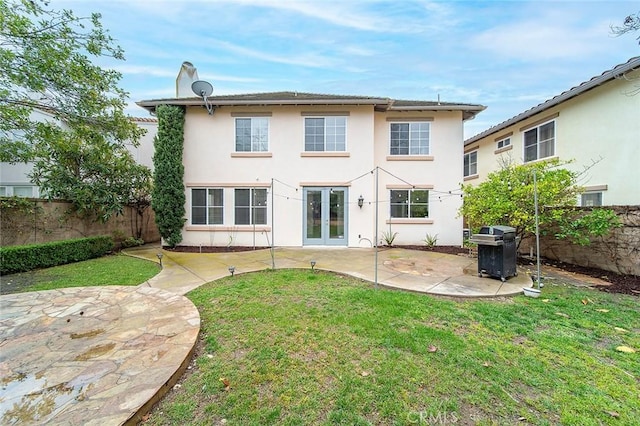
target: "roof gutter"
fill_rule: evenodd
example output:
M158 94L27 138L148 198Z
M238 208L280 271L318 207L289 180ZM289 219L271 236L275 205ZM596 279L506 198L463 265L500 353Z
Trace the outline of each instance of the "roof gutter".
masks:
M308 99L304 100L300 99L264 100L217 100L209 98L210 104L216 107L223 106L241 106L290 105L372 105L376 107L389 104L387 99ZM180 106L201 106L205 104L201 98L184 98L180 99L150 100L136 102L136 104L148 110L153 112L157 106L165 104Z

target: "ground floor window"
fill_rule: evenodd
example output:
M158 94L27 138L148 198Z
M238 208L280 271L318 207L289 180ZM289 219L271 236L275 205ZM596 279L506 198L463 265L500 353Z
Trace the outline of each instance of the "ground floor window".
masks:
M390 190L390 218L425 218L429 217L429 190Z
M586 207L602 206L602 192L588 192L581 195L581 206Z
M191 223L195 225L204 224L223 224L224 210L223 189L219 188L193 188L191 192L191 211Z
M267 221L267 189L259 189L239 188L235 190L235 225L266 225Z

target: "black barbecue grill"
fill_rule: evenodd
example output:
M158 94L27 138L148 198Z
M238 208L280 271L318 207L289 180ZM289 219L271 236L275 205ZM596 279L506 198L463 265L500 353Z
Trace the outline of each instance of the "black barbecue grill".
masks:
M482 226L479 234L473 234L470 240L472 242L478 244L478 276L482 277L483 273L493 277L498 277L504 282L507 278L517 275L516 262L516 245L515 228L507 226L494 225L496 226Z

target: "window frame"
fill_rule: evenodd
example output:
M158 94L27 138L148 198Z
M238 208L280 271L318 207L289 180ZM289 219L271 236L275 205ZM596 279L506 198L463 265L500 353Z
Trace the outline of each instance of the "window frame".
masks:
M224 225L224 188L216 187L195 187L191 189L191 209L190 224L195 226L218 225ZM204 208L205 216L204 214L205 223L194 223L194 209L196 208L200 209ZM194 205L194 191L201 191L205 190L204 206L200 205ZM209 205L210 191L220 191L220 198L221 204L216 206L215 202L215 194L213 198L214 205ZM211 221L211 209L220 209L220 222Z
M389 123L389 156L427 156L431 155L431 121L425 121L399 121ZM400 147L400 141L396 147L393 146L394 140L394 126L408 126L407 130L405 130L408 136L407 140L406 153L402 152L392 152L395 150L405 149L405 147ZM426 126L426 146L421 145L419 136L417 139L417 145L414 142L416 139L412 138L412 135L419 134L425 130L421 129L412 129L418 126ZM413 152L411 151L417 149L418 152ZM397 134L402 130L396 130ZM424 148L426 152L420 152Z
M477 149L464 153L463 162L463 177L465 177L474 176L478 174L478 161L477 159L478 155L478 151ZM475 172L470 174L470 170L471 169L467 170L467 157L469 157L469 161L468 166L470 167L472 163L470 158L471 154L475 154L475 162L473 163L475 166Z
M346 115L312 115L308 116L305 116L303 122L303 144L304 152L309 152L313 153L318 152L347 152L347 134L348 120ZM319 136L317 135L309 135L307 132L307 124L308 120L323 120L322 132L322 150L311 150L308 145L307 138L310 136ZM338 134L335 130L340 126L334 122L339 119L342 119L344 123L343 127L344 131L342 135L343 139L341 142L343 149L337 149L339 143L337 139ZM333 143L334 150L327 149L328 143L328 135L336 138ZM333 126L328 127L327 122L329 120L334 120ZM332 136L328 131L328 129L334 129ZM314 147L318 145L317 143L313 143Z
M499 150L511 146L511 136L509 136L496 141L496 149Z
M390 219L429 219L429 204L430 189L390 189L389 192L390 207L389 214ZM414 194L418 192L425 193L426 202L417 203L414 199ZM394 206L402 206L406 204L406 215L397 215L397 211L394 211ZM413 214L415 205L416 209L418 206L422 207L423 205L426 210L426 215L417 216L419 215ZM394 198L395 198L402 193L406 193L406 195L401 202L394 202Z
M581 194L580 195L580 206L583 207L598 207L603 206L603 191L588 191ZM594 195L598 197L595 204L589 204L585 203L585 196L592 196Z
M234 124L234 153L256 153L269 152L270 146L270 121L268 116L247 116L245 117L235 117ZM239 129L238 124L243 121L249 121L249 142L244 141L240 143L244 146L248 143L248 150L245 149L239 150ZM254 123L265 122L267 127L264 130L264 135L266 139L264 142L260 141L254 141L254 137L260 137L260 134L254 135L254 130L262 130L254 127ZM264 149L259 149L262 144L264 144Z
M522 141L523 139L523 155L524 163L534 162L555 156L556 134L556 120L552 119L539 124L523 131ZM541 140L541 129L546 126L553 124L553 136L544 140ZM540 149L541 145L550 141L551 143L551 154L545 156L541 156ZM527 134L536 131L536 139L535 144L527 146ZM535 158L527 159L527 148L533 147L535 146L536 155Z
M267 200L268 195L267 188L259 188L241 187L239 188L234 188L234 224L239 226L246 225L267 225L268 221ZM238 191L249 191L249 205L238 205L239 198L240 199ZM238 211L248 210L249 214L247 223L239 223L240 216ZM255 221L257 220L256 213L258 211L263 212L264 222ZM263 198L256 200L256 193L259 191L264 194ZM263 202L263 205L255 205L256 203Z

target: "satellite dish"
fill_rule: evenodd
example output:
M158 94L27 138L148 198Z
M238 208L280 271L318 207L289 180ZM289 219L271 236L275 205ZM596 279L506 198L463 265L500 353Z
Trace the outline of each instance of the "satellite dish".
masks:
M209 82L201 80L197 80L192 83L191 88L194 93L199 96L203 98L205 106L209 114L209 115L213 115L214 107L208 103L207 97L211 95L213 91L213 86Z
M213 86L209 82L201 80L197 80L192 83L191 88L194 93L199 96L203 97L207 97L211 95L213 91Z

